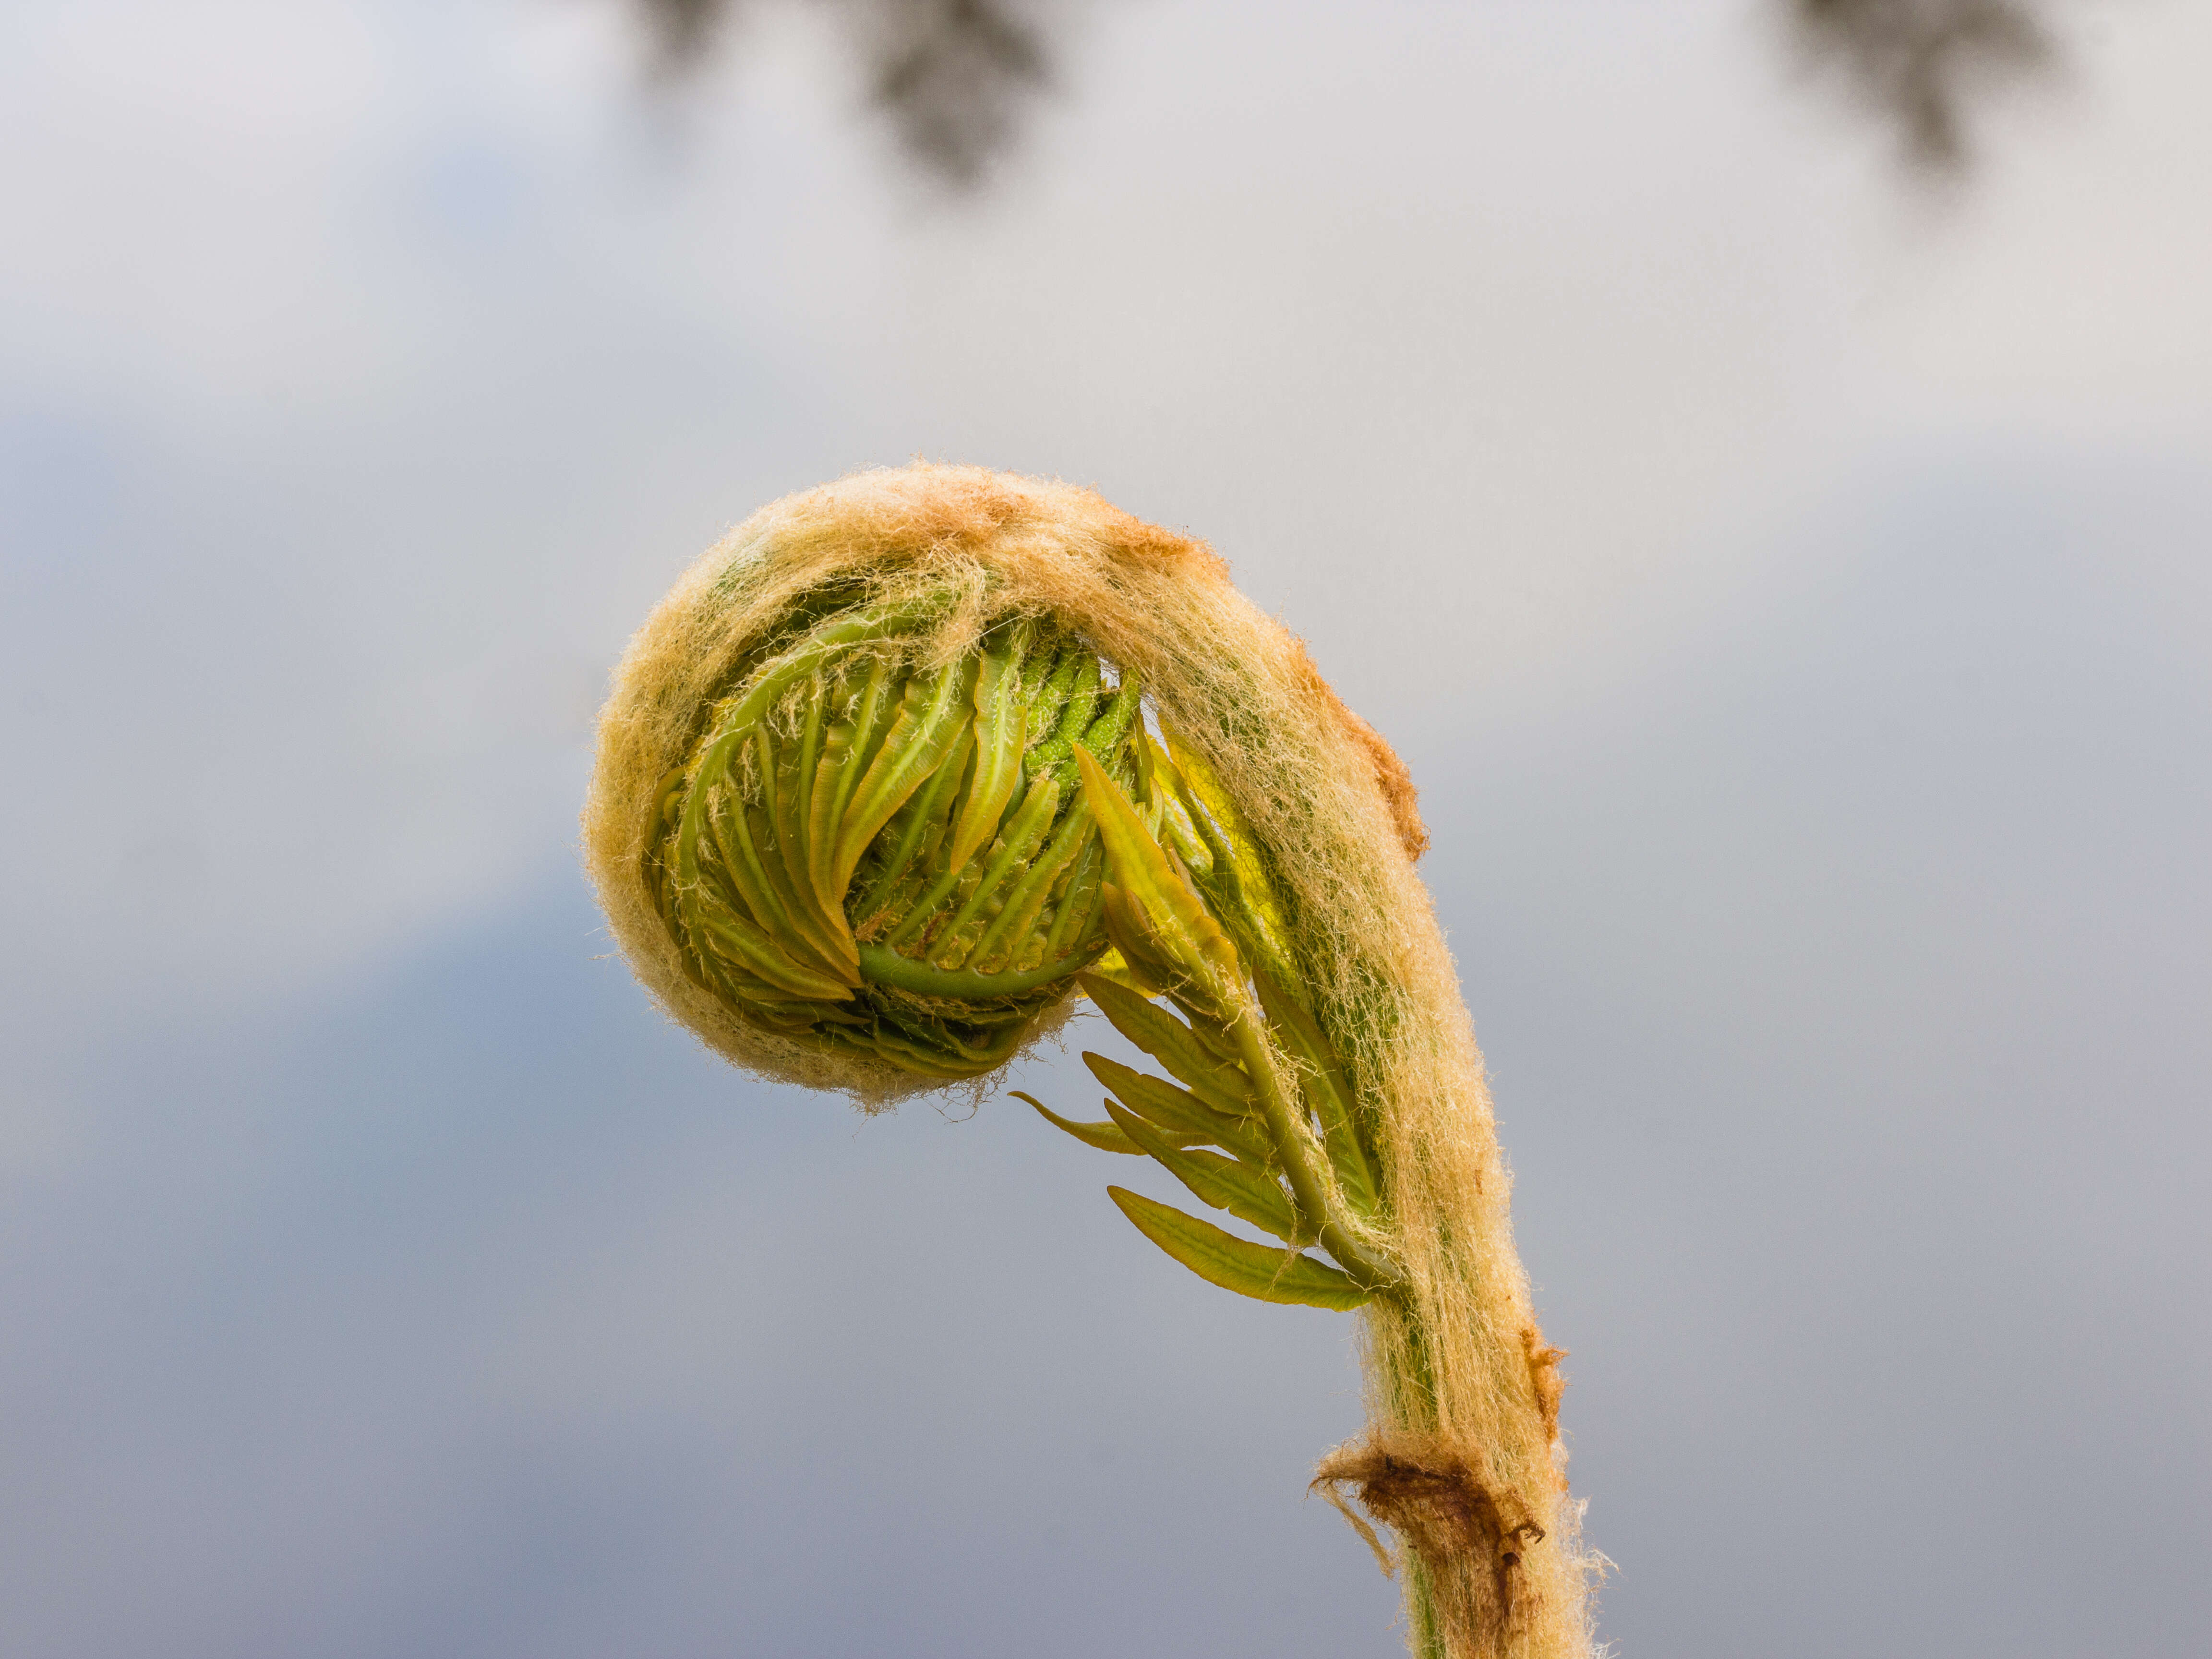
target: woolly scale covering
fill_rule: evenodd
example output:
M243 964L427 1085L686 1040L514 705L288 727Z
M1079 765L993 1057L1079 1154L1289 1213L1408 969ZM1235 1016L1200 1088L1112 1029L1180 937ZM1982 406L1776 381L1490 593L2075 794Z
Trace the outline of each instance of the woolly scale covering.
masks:
M1375 1124L1387 1201L1383 1235L1403 1285L1362 1309L1370 1428L1322 1461L1316 1485L1341 1504L1347 1492L1406 1545L1410 1642L1422 1654L1578 1659L1590 1652L1585 1556L1558 1437L1559 1352L1544 1346L1510 1232L1508 1174L1496 1140L1492 1105L1455 969L1413 861L1427 845L1407 771L1387 744L1333 694L1297 640L1244 599L1206 544L1140 522L1085 489L979 468L921 465L861 473L771 504L724 538L686 573L629 646L605 709L583 827L587 867L624 955L658 1001L726 1059L757 1075L848 1093L866 1111L944 1085L856 1052L825 1051L744 1019L690 977L648 884L647 859L665 779L685 763L717 698L798 607L828 590L867 603L935 602L932 659L950 663L1012 617L1078 638L1144 688L1158 720L1211 765L1245 817L1287 902L1291 947L1307 994ZM1031 1039L1066 1014L1065 1001L1031 1027Z

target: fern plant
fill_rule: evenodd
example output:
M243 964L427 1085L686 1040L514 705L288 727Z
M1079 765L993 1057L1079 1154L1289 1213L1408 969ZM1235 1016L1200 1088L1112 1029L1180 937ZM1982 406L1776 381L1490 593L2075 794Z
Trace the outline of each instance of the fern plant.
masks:
M586 825L586 859L617 939L648 988L720 1054L763 1075L847 1092L870 1111L932 1088L978 1089L1085 995L1158 1071L1084 1055L1107 1096L1097 1120L1018 1097L1086 1146L1159 1164L1204 1208L1271 1243L1113 1184L1109 1197L1154 1245L1214 1285L1253 1298L1358 1314L1369 1382L1369 1430L1323 1458L1312 1478L1406 1583L1408 1640L1421 1659L1585 1659L1589 1569L1563 1476L1558 1358L1540 1334L1509 1229L1506 1176L1463 1004L1413 861L1425 843L1403 769L1378 737L1334 697L1296 641L1249 606L1203 546L1127 518L1087 492L970 469L920 466L853 478L768 507L696 566L631 644L605 711Z

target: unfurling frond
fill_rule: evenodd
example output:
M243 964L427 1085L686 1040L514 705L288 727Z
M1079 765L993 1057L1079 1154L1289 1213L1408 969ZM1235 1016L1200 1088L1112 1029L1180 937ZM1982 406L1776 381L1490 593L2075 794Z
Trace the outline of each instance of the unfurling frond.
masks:
M1332 694L1297 641L1241 597L1204 545L1137 521L1083 490L969 469L921 466L855 477L764 508L688 574L631 644L605 714L585 830L590 872L623 950L662 1006L726 1057L769 1078L848 1091L864 1107L988 1078L1085 996L1143 1060L1085 1054L1104 1115L1068 1115L1018 1092L1051 1125L1092 1150L1151 1161L1205 1210L1255 1237L1114 1185L1107 1194L1151 1243L1208 1283L1263 1302L1361 1312L1372 1418L1370 1437L1323 1464L1322 1481L1404 1547L1409 1639L1423 1659L1588 1659L1585 1573L1556 1436L1559 1381L1509 1240L1506 1175L1455 975L1413 862L1426 842L1402 763Z

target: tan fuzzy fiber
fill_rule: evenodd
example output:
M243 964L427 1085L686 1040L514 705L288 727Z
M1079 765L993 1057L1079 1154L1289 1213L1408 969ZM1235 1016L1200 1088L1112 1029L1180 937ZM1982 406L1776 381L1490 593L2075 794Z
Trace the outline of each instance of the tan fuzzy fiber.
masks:
M1319 1480L1358 1498L1408 1552L1409 1638L1417 1653L1579 1659L1591 1652L1585 1557L1557 1434L1559 1352L1543 1346L1509 1228L1510 1178L1496 1140L1491 1100L1455 969L1413 860L1426 844L1406 770L1384 741L1340 703L1296 638L1245 599L1207 545L1134 520L1087 489L975 468L921 465L859 474L769 505L695 563L629 646L605 707L583 829L586 865L623 950L644 983L671 1013L732 1062L760 1075L848 1093L869 1110L933 1085L858 1059L805 1049L742 1022L688 978L642 876L647 829L660 781L684 759L731 672L804 594L836 582L889 599L934 592L951 602L935 649L949 658L1006 616L1049 616L1120 669L1139 673L1160 720L1210 762L1249 821L1286 896L1297 965L1358 1095L1376 1109L1392 1248L1407 1281L1403 1299L1379 1297L1362 1310L1371 1431L1323 1464Z

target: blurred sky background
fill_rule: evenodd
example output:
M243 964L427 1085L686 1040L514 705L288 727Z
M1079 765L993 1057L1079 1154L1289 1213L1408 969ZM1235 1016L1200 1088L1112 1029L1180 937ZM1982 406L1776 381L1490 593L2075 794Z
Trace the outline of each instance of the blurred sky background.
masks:
M1437 846L1426 862L1493 1073L1523 1249L1571 1381L1565 1415L1591 1541L1617 1563L1601 1624L1622 1656L2169 1656L2212 1651L2212 8L2155 0L2055 11L2062 69L1988 110L1970 170L1927 183L1749 1L1066 5L1015 141L966 191L906 155L831 13L757 4L680 76L612 0L21 0L0 29L0 1651L45 1659L1391 1655L1396 1595L1305 1476L1361 1419L1350 1319L1228 1297L1165 1260L1112 1212L1099 1160L1006 1101L874 1119L723 1069L649 1010L599 929L574 851L592 714L626 634L721 529L783 491L916 453L1066 477L1212 544L1413 764ZM1011 1079L1068 1109L1093 1103L1071 1052Z

